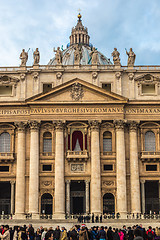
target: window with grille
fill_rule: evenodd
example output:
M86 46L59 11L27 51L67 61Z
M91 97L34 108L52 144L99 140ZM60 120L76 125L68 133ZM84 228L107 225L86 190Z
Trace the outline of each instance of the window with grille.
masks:
M112 136L111 132L107 132L109 131L105 132L104 131L103 138L103 152L113 151L112 150Z
M10 152L10 134L8 133L2 133L0 136L0 152Z
M43 152L48 152L49 153L50 152L51 154L52 150L52 134L49 132L45 132L43 136Z
M152 131L147 131L145 134L145 151L151 151L155 152L156 150L155 135Z

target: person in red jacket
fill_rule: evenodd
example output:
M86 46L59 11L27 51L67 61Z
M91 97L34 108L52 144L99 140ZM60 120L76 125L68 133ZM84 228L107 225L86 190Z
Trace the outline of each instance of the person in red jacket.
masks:
M152 231L152 227L150 225L146 233L147 237L148 240L153 240L154 238L154 234L155 236L153 229Z

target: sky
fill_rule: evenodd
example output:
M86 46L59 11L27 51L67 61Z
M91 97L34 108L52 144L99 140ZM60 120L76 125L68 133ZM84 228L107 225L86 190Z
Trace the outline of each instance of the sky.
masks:
M112 60L111 54L115 46L120 53L121 63L124 67L127 63L127 56L125 52L125 47L128 51L131 46L136 55L135 65L160 65L160 0L73 0L0 0L0 66L20 66L20 61L19 56L23 48L27 51L30 47L29 54L29 58L27 64L30 67L33 63L33 52L38 46L40 53L40 64L44 65L48 64L49 60L55 56L53 49L63 45L65 49L68 42L72 27L76 25L77 21L78 9L81 9L82 19L83 25L89 29L90 41L99 51Z

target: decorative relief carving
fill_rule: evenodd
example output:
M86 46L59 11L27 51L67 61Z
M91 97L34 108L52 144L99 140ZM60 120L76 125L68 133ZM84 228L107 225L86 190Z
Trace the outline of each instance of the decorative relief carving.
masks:
M119 80L121 77L121 72L116 72L115 75L115 77Z
M84 94L84 91L82 85L79 83L74 83L72 86L71 90L70 91L70 95L73 100L78 101L83 98Z
M128 76L129 80L131 80L132 81L134 77L134 73L129 73Z
M30 121L29 124L31 130L35 130L35 131L39 130L40 124L39 122L35 121Z
M91 130L95 130L99 131L100 122L96 120L92 120L94 121L90 121L89 123Z
M114 186L114 181L103 181L103 186L108 186L106 187L110 186Z
M84 172L84 164L71 164L71 172Z
M114 120L114 125L116 129L124 129L124 127L126 123L124 120Z
M0 83L6 85L6 84L10 84L15 83L16 85L18 81L19 83L19 79L18 79L14 77L10 77L6 75L2 75L1 77L0 75Z
M37 80L39 76L39 72L33 72L32 75L34 80Z
M62 77L62 72L58 72L57 74L56 72L56 77L59 81Z
M42 184L44 187L48 187L52 185L52 181L43 181Z
M20 76L20 80L23 81L25 80L26 76L26 74L25 73L21 73Z
M53 130L53 125L47 124L46 124L42 126L43 129L48 131L49 130Z
M139 124L135 121L130 121L128 122L130 131L136 131Z
M15 123L15 124L19 132L25 132L26 123L22 122L19 122Z
M53 122L56 130L61 130L61 132L64 128L64 122L60 120L56 121Z
M93 72L92 74L92 78L95 79L98 77L98 73L97 72Z

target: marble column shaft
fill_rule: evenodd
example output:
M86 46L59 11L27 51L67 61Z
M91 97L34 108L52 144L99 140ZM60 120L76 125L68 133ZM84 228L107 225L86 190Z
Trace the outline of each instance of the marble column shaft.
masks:
M30 123L30 166L29 185L29 213L32 213L32 215L38 215L39 211L39 123L35 121L34 121Z
M15 204L15 213L20 219L25 212L25 189L26 191L25 184L25 124L22 122L21 122L17 124L18 129L18 133L17 154L17 160L16 179L16 187Z
M125 217L125 216L127 212L127 206L126 187L126 171L125 154L125 150L124 131L124 124L123 120L117 120L119 121L115 121L116 133L116 170L117 190L117 212L119 212L122 218Z
M85 185L86 199L86 214L90 213L89 212L89 181L87 180L85 181Z
M10 184L11 182L11 214L13 215L14 214L15 206L15 181L11 181Z
M145 211L145 180L141 180L141 184L142 198L142 212L144 215Z
M66 183L66 210L67 214L70 214L70 180L67 180Z
M134 122L131 122L129 127L130 143L130 172L131 190L131 212L134 213L139 213L141 212L140 201L140 187L139 174L138 155L138 151L137 132L137 123L133 121Z
M100 146L99 129L99 125L97 121L92 121L91 124L91 212L97 214L101 214L101 183L100 166Z
M56 130L55 157L55 216L58 218L63 218L65 214L65 191L64 172L64 135L63 124L61 121L57 121L55 129Z

